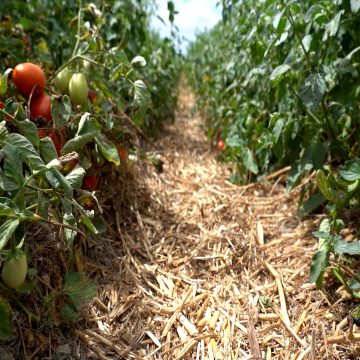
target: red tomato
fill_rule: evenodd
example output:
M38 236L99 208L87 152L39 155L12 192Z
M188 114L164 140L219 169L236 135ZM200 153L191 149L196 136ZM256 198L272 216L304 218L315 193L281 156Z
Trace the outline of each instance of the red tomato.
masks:
M91 103L93 103L95 99L96 95L96 94L93 90L89 89L88 92L88 97Z
M223 140L219 140L216 147L218 151L223 151L225 147L225 144Z
M48 120L48 123L51 123L52 119L51 108L51 99L49 95L43 94L38 97L31 100L30 109L31 118L34 120L39 117L44 118Z
M40 95L44 92L44 88L46 85L46 80L45 75L43 71L39 66L32 63L21 63L16 66L13 71L12 76L14 82L19 92L26 97L29 97L35 85L34 95L35 97Z
M96 189L97 183L98 181L97 176L93 175L85 175L82 182L82 187L84 190L93 191Z
M128 156L127 152L125 148L120 148L119 151L119 155L120 159L125 160L127 160Z
M4 102L0 101L0 109L3 109L5 105Z

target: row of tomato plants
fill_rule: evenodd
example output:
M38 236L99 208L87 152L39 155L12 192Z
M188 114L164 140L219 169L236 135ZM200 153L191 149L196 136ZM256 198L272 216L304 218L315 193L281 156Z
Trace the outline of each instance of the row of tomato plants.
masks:
M223 149L222 157L235 165L231 181L242 182L259 178L265 174L285 166L292 166L287 179L288 192L298 186L306 176L317 171L316 183L305 180L299 206L299 215L306 215L327 204L330 216L320 227L320 231L315 234L319 239L319 250L314 257L311 268L311 279L320 287L326 269L330 267L343 286L354 295L360 284L356 272L343 264L342 259L347 255L360 254L360 247L358 241L347 243L338 235L344 223L340 220L348 206L358 206L360 173L359 160L360 110L359 59L360 41L358 29L360 22L360 1L283 1L223 0L223 19L213 30L201 34L189 49L187 69L189 81L197 94L199 110L205 115L207 122L207 135Z
M59 16L64 7L46 1L29 3L20 8L11 2L3 2L0 6L10 11L0 22L8 42L20 40L23 47L17 47L11 52L4 52L0 65L4 68L0 80L0 212L0 250L2 273L0 284L0 339L8 337L12 330L10 304L19 306L27 314L30 321L39 321L45 316L59 325L74 319L77 311L96 294L96 287L74 264L74 244L79 234L86 238L97 238L106 228L96 193L98 182L104 180L105 173L122 171L124 165L141 158L149 159L156 165L160 164L156 156L148 156L132 142L126 129L140 126L145 130L159 127L163 116L176 102L176 64L170 63L169 58L175 55L172 44L150 34L147 15L148 2L135 3L131 0L124 2L113 1L114 9L123 6L126 10L109 18L109 8L105 6L100 9L93 3L75 8L73 3L62 0L68 11ZM66 273L63 277L62 288L53 286L54 291L43 299L43 311L34 312L23 303L21 294L32 292L36 298L40 292L32 291L39 286L36 268L30 266L32 257L28 243L34 224L58 230L58 240L67 251ZM45 43L39 32L48 30L41 27L42 14L48 14L47 24L58 25L48 33L49 42ZM161 96L163 104L158 113L151 111L153 105L160 101ZM122 23L114 39L111 27L118 24ZM159 47L156 53L149 43L151 37ZM56 57L49 57L49 49L62 52ZM71 43L63 34L77 33ZM38 12L38 18L30 17L35 7ZM134 16L138 20L137 24L127 24ZM147 59L136 54L138 49L146 55ZM169 62L159 74L163 61ZM19 59L29 59L25 62L11 63ZM65 21L70 22L70 28L66 28ZM0 32L0 43L5 41ZM63 28L62 35L55 32Z

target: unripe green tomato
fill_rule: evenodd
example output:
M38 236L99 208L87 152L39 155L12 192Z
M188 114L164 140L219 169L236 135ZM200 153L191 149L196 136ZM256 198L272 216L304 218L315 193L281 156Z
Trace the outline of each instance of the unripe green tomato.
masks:
M54 83L56 89L59 90L60 93L64 94L68 94L69 92L69 83L71 78L73 74L71 70L67 68L64 68L63 70L59 72L55 78Z
M70 98L73 103L77 105L85 105L87 101L88 97L88 89L87 82L85 76L81 73L76 73L72 75L72 76L69 83L69 92Z
M28 266L27 263L26 254L23 253L17 257L9 259L3 266L2 273L2 277L3 281L8 287L13 288L17 288L24 283L27 273Z

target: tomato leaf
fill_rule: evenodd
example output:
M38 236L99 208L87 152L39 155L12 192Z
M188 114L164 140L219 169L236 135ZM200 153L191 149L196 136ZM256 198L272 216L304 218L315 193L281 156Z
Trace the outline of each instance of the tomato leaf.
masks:
M86 172L85 171L81 166L77 165L70 173L66 175L66 179L70 185L73 189L81 189L82 185L82 181L84 176Z
M21 134L31 142L34 147L38 148L39 146L39 141L38 130L34 122L30 121L26 119L27 120L17 121L15 122L16 124L19 128Z
M93 224L88 216L82 215L81 214L80 218L82 222L90 232L94 234L98 234L98 230L97 229Z
M313 112L316 110L323 98L326 90L326 84L324 79L319 73L315 73L308 76L304 82L299 95L305 106L309 108Z
M53 140L49 137L47 136L45 137L40 139L40 144L39 148L40 154L45 163L47 164L51 161L57 158L58 156Z
M115 163L118 167L120 164L120 160L118 150L115 145L106 138L105 135L101 134L97 136L96 136L95 140L99 147L101 153L106 160L110 162Z
M270 80L273 81L287 72L292 68L287 64L283 64L278 66L277 66L272 72L270 76Z
M98 131L92 131L92 132L77 136L74 138L69 140L63 147L60 154L64 155L74 151L78 151L83 148L83 146L90 142L92 142L94 138L98 135Z
M7 219L0 227L0 250L1 250L6 246L8 241L14 233L17 228L19 225L20 221L17 219Z
M131 66L136 67L145 67L147 64L146 60L141 56L135 56L131 61Z
M32 169L37 171L41 170L45 168L45 164L44 163L35 149L29 140L23 136L19 134L15 133L11 133L7 136L4 148L7 145L11 145L13 150L19 153L21 160L28 164Z
M5 197L0 197L0 216L17 216L19 209L15 203L10 199Z
M64 194L68 199L72 199L73 195L73 190L71 186L66 179L63 174L60 173L57 169L53 168L50 169L50 170L46 172L46 177L49 182L54 189L56 190L60 189L60 188L64 190Z
M348 181L352 181L359 180L360 178L360 159L358 158L356 159L347 161L344 165L340 168L339 173L344 179Z
M134 83L134 102L141 112L145 112L149 104L150 99L149 95L148 90L145 84L142 80L136 80Z
M52 101L52 109L51 107L52 118L55 126L53 127L64 127L67 123L71 115L71 105L70 98L66 95L61 98L53 98Z
M311 283L315 282L318 289L322 288L323 277L325 272L326 268L328 265L329 252L322 250L324 251L319 251L312 256L310 271L310 280L309 278L310 283Z
M356 14L360 9L360 0L350 0L351 8L352 13Z
M66 274L65 279L65 284L62 293L66 295L74 306L77 311L80 311L81 306L91 301L95 297L97 293L97 289L95 285L87 278L81 273L71 271Z
M1 297L0 298L0 320L1 318L0 325L0 337L1 341L6 339L12 335L12 324L10 314L11 316L9 305L7 301Z
M0 189L4 190L5 191L11 191L15 190L19 188L19 186L16 182L9 178L10 177L5 176L4 172L0 170Z

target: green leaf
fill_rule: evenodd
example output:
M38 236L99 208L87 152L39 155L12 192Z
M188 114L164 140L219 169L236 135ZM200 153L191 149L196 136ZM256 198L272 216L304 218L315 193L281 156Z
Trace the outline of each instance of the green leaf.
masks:
M120 165L120 160L118 150L115 145L106 138L104 134L98 134L95 139L97 144L98 144L100 151L102 155L106 160L115 164L118 166Z
M318 207L324 203L326 199L323 195L322 193L318 192L316 193L311 195L309 199L303 203L301 207L299 208L298 213L299 216L304 216L308 215L318 208Z
M17 121L15 122L16 124L19 128L21 134L31 142L34 147L38 148L39 146L39 139L37 127L36 127L35 123L26 119L26 120L21 121Z
M74 189L81 189L82 185L82 181L84 176L86 172L85 171L81 166L77 165L70 173L66 175L66 179L70 186Z
M0 170L0 189L4 190L5 191L11 191L16 190L20 187L19 186L16 182L12 180L8 177Z
M335 16L325 27L325 32L323 37L323 41L326 41L329 37L333 37L335 36L337 32L339 27L340 21L342 14L346 11L342 10L335 15Z
M76 320L77 311L69 304L65 304L65 305L61 307L60 312L60 313L65 321L63 322L70 323Z
M65 279L65 285L63 290L63 294L67 295L67 296L77 311L80 310L81 306L91 301L95 297L97 293L97 289L95 285L87 278L81 273L71 271L66 274Z
M343 240L340 236L336 236L334 240L333 246L335 253L336 253L341 256L345 253L345 254L354 255L359 255L360 253L360 241L352 242L347 242Z
M319 73L315 73L308 76L303 84L299 95L305 106L309 108L313 113L317 109L319 105L323 98L326 91L326 84L324 79Z
M272 72L270 76L270 80L272 81L276 79L290 70L292 68L287 64L284 64L277 66Z
M7 301L1 297L0 298L0 320L1 318L0 325L0 340L4 340L8 338L12 335L12 326L10 309L9 305Z
M147 64L145 59L141 56L135 56L131 61L131 65L134 67L145 67Z
M359 11L360 7L360 0L350 0L351 8L352 13L356 14Z
M90 218L84 215L83 214L80 218L82 222L90 232L96 235L97 233L98 235L98 231L91 221Z
M24 180L22 174L22 168L23 170L22 163L20 153L17 151L15 146L7 144L3 147L2 152L5 158L4 161L4 175L19 186L20 188L23 184Z
M60 127L64 127L67 123L68 122L71 115L71 103L69 97L65 95L61 98L53 98L52 101L51 111L54 124L56 128Z
M6 138L8 134L8 131L6 127L6 123L5 121L1 121L0 124L0 143L2 143Z
M247 148L247 149L244 150L241 155L244 165L249 171L255 174L258 174L259 171L258 166L256 162L256 160L251 150Z
M97 135L98 135L98 131L94 131L92 132L83 134L69 140L64 146L61 151L61 154L64 155L74 151L78 152L80 150L88 143L92 142Z
M150 97L146 86L144 82L141 80L136 80L134 83L134 101L135 105L139 108L141 112L145 112L149 104Z
M40 154L44 162L47 164L54 159L58 158L58 156L54 143L51 138L46 136L46 137L40 139L40 144L39 148Z
M19 210L17 206L11 199L4 197L0 197L0 216L17 216L19 212Z
M28 164L34 170L40 170L46 168L44 163L37 152L34 148L30 141L23 136L19 134L15 133L10 133L6 139L4 149L8 145L12 145L12 151L19 152L21 160Z
M329 252L324 250L322 251L317 251L312 258L310 270L310 283L311 283L315 282L318 289L321 289L322 287L323 278L326 268L328 265Z
M345 162L344 166L341 167L339 171L340 175L346 180L348 181L352 181L359 180L360 178L360 160L358 157L357 159L351 160Z
M0 250L2 250L7 244L7 243L14 233L20 223L18 219L7 219L0 227Z
M40 216L45 219L47 219L49 215L49 209L50 201L49 196L44 193L44 192L39 190L38 193L38 197L36 214Z
M325 197L327 199L330 201L334 201L334 193L330 186L328 182L325 174L323 170L318 170L316 176L316 178L317 184L320 190Z
M7 84L6 77L4 77L1 73L0 76L0 97L3 98L6 93L7 89Z
M50 170L46 172L46 177L49 182L54 189L56 190L60 189L60 188L64 190L64 194L68 199L72 199L73 197L73 190L71 186L66 179L63 174L62 174L57 170L58 169L52 168Z

